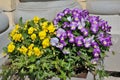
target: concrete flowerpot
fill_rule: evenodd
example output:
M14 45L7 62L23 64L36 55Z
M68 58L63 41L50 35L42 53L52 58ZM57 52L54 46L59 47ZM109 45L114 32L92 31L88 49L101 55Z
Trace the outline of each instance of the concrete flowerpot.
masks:
M48 0L44 0L46 1L40 0L34 0L36 1L30 0L20 0L22 1L17 7L14 14L14 22L17 23L19 22L19 18L21 17L23 18L23 22L24 21L31 19L35 16L37 16L43 18L43 17L49 20L53 20L54 18L57 14L59 12L65 9L66 8L72 8L70 9L75 8L83 9L82 8L79 4L80 3L78 3L74 0L69 1L67 0L50 0L52 1ZM27 2L24 2L25 1Z
M7 16L1 11L3 10L0 10L0 33L4 32L7 28L8 30L9 25L9 21Z

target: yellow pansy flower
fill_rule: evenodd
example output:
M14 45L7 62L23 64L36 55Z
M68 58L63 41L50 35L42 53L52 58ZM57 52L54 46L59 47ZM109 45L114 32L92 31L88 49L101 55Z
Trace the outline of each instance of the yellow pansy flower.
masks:
M30 44L28 48L30 50L32 50L34 46L34 44Z
M27 51L28 49L24 46L21 47L23 51L23 53L27 53Z
M27 30L28 25L26 24L25 23L24 30Z
M34 47L34 52L36 56L41 56L42 54L39 49L38 47Z
M16 24L15 27L16 30L20 29L19 28L19 24Z
M33 51L31 50L29 50L27 54L29 57L33 54Z
M49 32L51 33L55 31L55 27L54 27L53 23L51 23L48 28Z
M32 34L31 37L32 40L34 41L36 38L36 34Z
M35 24L37 24L39 20L39 17L37 16L36 15L33 19Z
M32 34L34 32L34 28L32 27L31 26L28 30L28 34Z
M42 44L43 48L49 47L50 45L50 40L51 39L47 38L43 40Z
M16 27L10 32L10 36L12 37L18 32L19 26L18 24L14 26Z
M15 30L17 29L14 29L10 32L10 36L13 37L17 31Z
M19 49L18 50L25 55L27 53L28 49L24 46L23 46Z
M41 31L40 33L39 31L39 35L40 39L44 39L46 36L46 32L45 31Z
M13 34L13 39L16 43L17 41L22 42L20 41L24 38L22 38L22 34L15 34L14 36Z
M42 30L46 32L48 32L48 27L46 26L42 26Z
M48 22L46 21L42 23L42 30L46 31L47 32L48 31L47 26L48 26Z
M8 46L7 49L8 47L8 52L10 52L10 53L14 51L15 50L15 46L12 41Z
M48 22L46 21L42 23L42 28L46 27L48 24Z

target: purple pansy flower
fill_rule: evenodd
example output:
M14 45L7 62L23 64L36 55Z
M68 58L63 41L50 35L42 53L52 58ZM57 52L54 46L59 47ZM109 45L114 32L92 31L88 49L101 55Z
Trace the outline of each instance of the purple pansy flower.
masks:
M99 58L100 54L100 52L101 52L99 48L95 48L93 51L93 55L95 58Z
M56 27L57 23L58 25L59 19L57 16L53 21L53 22Z
M89 48L91 46L93 39L91 38L85 38L83 41L85 48Z
M83 10L81 13L81 16L86 20L89 16L89 12L87 10Z
M59 42L64 45L62 46L66 46L67 45L65 41Z
M67 33L68 38L69 37L73 37L75 35L73 35L71 30L68 30Z
M101 42L103 46L108 46L108 42L107 41L109 40L103 39Z
M59 45L55 46L61 50L67 45L65 41L63 41L57 44Z
M73 18L75 22L79 22L80 21L79 16L73 16Z
M72 10L72 15L75 16L79 16L79 10L80 9L76 8Z
M106 33L106 35L99 37L98 38L102 45L107 47L112 45L111 36L110 34Z
M64 29L60 28L56 31L57 38L58 37L60 37L64 35L65 36L67 36L66 31Z
M61 51L63 49L64 45L61 43L59 43L56 47L60 49Z
M99 28L99 16L90 16L88 19L88 20L91 24L90 30L95 34L98 32Z
M78 29L80 30L85 27L85 21L82 17L79 23L78 21Z
M109 26L107 21L101 19L99 22L99 25L103 31L110 32L111 30L111 26Z
M84 36L88 36L88 29L84 28L82 28L81 31L82 32Z
M98 43L94 41L93 43L92 41L92 47L95 48L99 48L99 47Z
M66 14L70 14L71 12L72 11L68 8L67 7L64 11L63 9L63 13Z
M74 40L74 36L71 31L67 31L67 36L69 37L69 41L70 43L74 43L75 39Z
M77 25L78 27L77 22L71 22L70 25L71 30L76 30Z
M105 36L103 32L101 32L97 35L98 39Z
M108 26L106 30L108 32L112 31L111 30L111 26Z
M50 42L52 46L57 46L57 45L59 41L59 39L55 37L53 38L51 38Z
M64 22L62 27L64 28L69 27L69 23L68 22Z
M75 42L77 45L78 46L82 46L83 42L83 36L79 36L75 38Z
M91 26L90 30L95 34L98 32L99 28L98 24L91 24Z
M65 41L65 37L64 36L60 36L60 42L64 42Z
M90 23L98 24L99 20L99 16L90 16L89 15L88 20Z
M61 12L57 14L57 18L60 20L65 14Z
M100 39L101 44L104 46L108 47L112 45L111 37L108 37Z
M58 23L58 22L55 18L53 21L54 25L57 25Z
M95 58L91 60L92 65L93 64L97 64L99 60L99 58Z
M75 38L74 37L70 37L69 40L70 43L74 43L75 42Z

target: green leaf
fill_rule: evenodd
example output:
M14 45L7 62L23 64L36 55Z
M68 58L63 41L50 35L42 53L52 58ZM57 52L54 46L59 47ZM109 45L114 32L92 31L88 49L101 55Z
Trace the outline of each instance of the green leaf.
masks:
M33 21L30 21L29 24L31 27L34 27L35 25Z
M88 52L91 52L89 53L93 52L93 48L89 48Z
M32 64L27 67L28 69L29 67L29 72L32 73L33 73L33 70L37 68L36 67L35 64Z
M100 54L101 58L107 57L106 56L106 54L104 53L102 53Z
M7 47L3 47L3 50L6 54L8 50L7 51Z
M22 31L22 35L24 38L25 39L29 38L29 35L27 33L23 32Z
M59 78L65 80L67 79L66 72L65 72L61 70L60 69L60 73Z
M23 74L27 73L26 72L22 67L21 72Z
M62 20L64 22L68 21L67 18L63 17Z
M86 26L85 24L86 28L89 28L90 27L90 23L87 21L85 22Z
M29 61L31 62L35 62L36 58L35 56L31 56L30 58L29 56Z
M22 22L22 17L20 17L19 21L19 25L22 27L24 27L23 20Z

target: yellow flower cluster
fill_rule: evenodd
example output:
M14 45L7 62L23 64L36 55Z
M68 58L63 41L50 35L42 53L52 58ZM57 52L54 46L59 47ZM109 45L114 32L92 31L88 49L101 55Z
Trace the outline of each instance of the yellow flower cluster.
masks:
M47 21L42 24L42 29L46 32L50 31L49 32L49 33L53 33L55 31L55 27L52 22L50 23L48 23Z
M43 18L40 18L36 16L32 19L34 20L28 20L23 24L25 25L19 25L17 24L14 29L10 32L10 36L13 42L8 45L7 48L9 53L12 53L14 51L21 53L24 55L30 56L34 55L38 57L42 55L44 53L44 49L50 46L50 38L53 34L54 36L55 28L55 27L52 22L49 22Z
M34 47L34 49L33 49L36 56L41 56L42 55L38 47Z
M13 35L13 39L16 43L17 41L21 42L22 39L23 41L22 34L17 33Z
M44 40L46 36L46 32L44 31L40 31L39 34L39 36L42 41L43 38Z
M53 23L51 23L48 28L49 32L52 33L55 31L55 27L54 27Z
M8 46L7 49L8 47L8 52L10 52L10 53L14 51L15 50L15 46L12 41Z
M33 19L35 24L37 24L39 21L39 17L35 16Z
M32 27L31 26L28 30L28 34L32 34L33 33L35 29Z
M31 37L32 40L34 41L36 38L36 34L32 34Z
M20 34L18 30L19 29L19 25L18 24L14 27L16 28L12 30L10 34L10 35L15 42L21 42L23 39L21 32Z
M54 33L55 29L54 25L52 24L54 23L50 23L46 21L47 22L45 22L41 25L42 27L42 31L39 32L39 36L42 41L43 39L42 44L43 48L46 48L50 46L50 40L48 35L51 35L49 34Z
M27 53L28 49L24 46L20 47L22 48L18 48L19 51L25 55Z
M49 38L45 38L42 43L44 49L45 48L47 47L50 46L50 39Z
M43 31L48 32L48 22L47 21L43 23L42 23L41 27L42 25L42 30L45 30Z
M19 53L23 53L24 55L28 55L29 56L34 55L38 57L42 55L42 54L39 48L38 47L34 47L34 44L30 44L28 47L28 48L24 46L23 46L20 48L17 49L21 52Z
M14 26L16 27L11 31L10 35L11 37L15 35L14 34L18 32L19 26L18 24Z
M31 56L33 54L33 50L34 44L30 44L28 47L28 56Z

